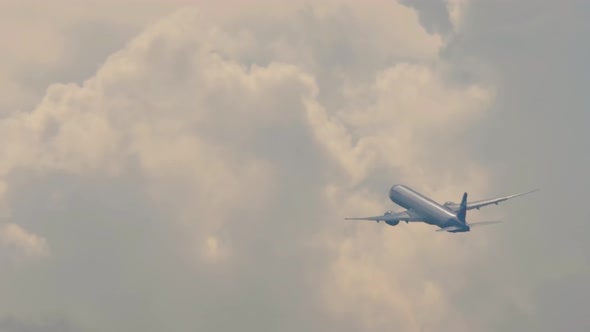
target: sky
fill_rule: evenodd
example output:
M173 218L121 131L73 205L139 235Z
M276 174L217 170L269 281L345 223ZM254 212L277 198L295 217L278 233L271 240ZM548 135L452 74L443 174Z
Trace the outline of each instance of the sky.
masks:
M587 309L590 304L590 246L585 239L590 227L585 198L588 192L590 99L587 93L589 48L581 38L590 32L590 6L584 1L544 1L402 0L248 1L81 1L59 0L44 4L30 0L0 2L0 37L8 46L0 54L0 266L0 332L67 331L386 331L587 331L590 325ZM400 210L386 196L394 183L404 184L440 202L460 200L464 191L473 200L539 189L537 193L467 214L468 221L503 219L504 223L461 234L437 233L431 225L402 223L394 227L376 223L343 221L345 217L378 215L389 209Z

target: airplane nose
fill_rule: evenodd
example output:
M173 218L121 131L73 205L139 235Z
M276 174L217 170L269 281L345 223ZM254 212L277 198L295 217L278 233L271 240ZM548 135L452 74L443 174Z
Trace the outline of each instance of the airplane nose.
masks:
M394 185L390 188L389 193L389 197L392 201L393 200L396 193L396 188L400 185Z

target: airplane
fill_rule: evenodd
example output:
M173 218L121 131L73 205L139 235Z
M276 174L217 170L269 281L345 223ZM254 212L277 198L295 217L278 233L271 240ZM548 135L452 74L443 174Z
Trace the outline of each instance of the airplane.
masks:
M407 210L398 212L387 211L381 216L353 218L345 218L345 220L366 220L379 222L383 221L391 226L396 226L400 221L411 222L423 222L431 225L438 226L437 232L444 231L452 233L469 232L471 227L499 223L502 221L485 221L470 223L466 222L466 211L474 209L479 209L485 206L502 202L512 198L520 196L537 191L538 189L518 194L470 202L467 202L467 193L464 193L460 204L449 201L442 205L404 185L397 184L392 186L389 192L389 198L396 204Z

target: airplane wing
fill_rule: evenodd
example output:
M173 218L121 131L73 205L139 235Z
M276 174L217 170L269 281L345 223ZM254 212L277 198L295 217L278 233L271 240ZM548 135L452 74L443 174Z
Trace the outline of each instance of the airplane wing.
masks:
M539 190L538 188L534 190L522 193L499 197L469 202L467 201L466 210L479 209L482 207L493 204L497 204L506 200L527 194L534 192ZM459 208L459 204L454 204L450 205L446 205L451 209L455 210Z
M407 211L400 211L402 212L397 212L389 214L385 214L380 216L367 217L349 218L345 218L345 220L359 220L380 221L389 221L393 222L398 221L423 221L423 218L418 217L410 215Z

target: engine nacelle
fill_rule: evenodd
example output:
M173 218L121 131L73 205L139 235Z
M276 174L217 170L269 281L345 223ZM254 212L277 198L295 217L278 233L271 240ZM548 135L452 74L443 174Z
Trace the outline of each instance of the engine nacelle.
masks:
M398 220L394 221L386 221L387 224L391 226L397 226L395 225L399 224L400 221Z
M400 222L398 221L385 221L388 225L393 226L397 225ZM390 210L389 210L384 213L385 216L390 215L394 212Z

